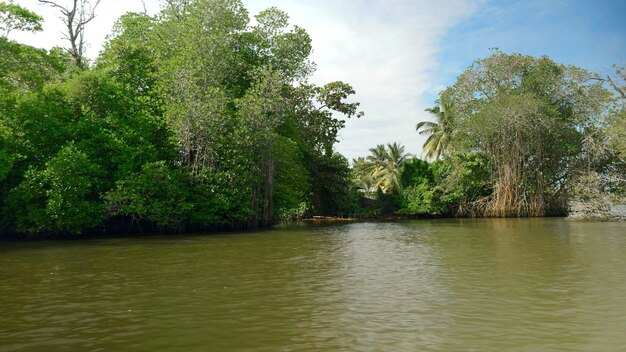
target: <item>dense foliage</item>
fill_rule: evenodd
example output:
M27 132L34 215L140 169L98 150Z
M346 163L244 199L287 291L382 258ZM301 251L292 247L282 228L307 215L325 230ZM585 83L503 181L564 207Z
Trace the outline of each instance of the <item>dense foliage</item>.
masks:
M371 150L371 156L353 161L354 185L363 197L371 199L370 207L389 202L385 194L393 194L392 207L386 207L389 214L468 216L494 216L498 217L564 215L570 213L609 214L614 205L624 201L626 191L624 147L625 104L624 83L626 79L623 69L617 69L615 77L603 77L576 67L557 64L548 58L503 53L497 50L486 58L478 60L459 76L456 83L441 93L438 106L426 110L434 115L436 122L427 121L417 124L417 131L428 136L424 146L424 155L429 159L436 159L433 163L411 158L395 167L378 162L385 153L385 147L379 146ZM400 175L391 188L386 185L383 173Z
M626 194L626 129L624 68L605 78L579 68L557 64L548 58L496 52L468 67L452 86L442 92L435 108L427 109L436 119L417 124L418 133L428 135L423 153L430 162L416 158L397 143L375 146L367 157L356 158L352 165L332 148L345 122L338 117L360 117L359 104L349 101L355 90L343 81L317 86L306 81L313 71L311 39L303 28L289 25L287 14L273 7L258 14L253 26L245 8L239 0L170 0L156 17L130 12L119 19L100 56L91 64L82 54L83 37L69 49L40 50L7 39L12 30L41 31L41 17L12 3L0 2L0 54L0 233L44 235L131 230L182 230L268 226L280 220L297 219L312 215L357 216L536 216L599 213L610 216L611 204L622 202Z
M346 101L355 93L349 84L336 81L320 87L306 82L315 67L310 60L311 39L303 28L289 26L287 14L273 7L258 14L252 26L247 11L238 0L199 0L195 1L170 1L156 17L130 12L119 19L102 53L90 67L66 49L40 50L0 37L0 231L30 234L77 234L89 231L158 229L181 230L210 228L267 226L282 218L302 217L310 213L334 215L346 213L351 204L349 163L334 151L333 146L344 123L338 116L359 117L358 104Z
M11 32L16 30L19 31L31 31L33 32L42 30L41 22L43 21L42 17L31 11L21 6L12 3L12 1L6 2L0 2L0 32L4 37L8 37Z

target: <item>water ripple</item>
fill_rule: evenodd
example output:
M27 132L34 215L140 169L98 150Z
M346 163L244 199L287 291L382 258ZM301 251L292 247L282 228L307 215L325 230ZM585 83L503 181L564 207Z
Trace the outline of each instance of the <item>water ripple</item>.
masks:
M626 327L626 224L570 223L560 219L484 220L429 220L392 223L360 223L325 226L284 227L268 232L210 236L169 236L49 243L0 243L0 351L340 351L626 351Z

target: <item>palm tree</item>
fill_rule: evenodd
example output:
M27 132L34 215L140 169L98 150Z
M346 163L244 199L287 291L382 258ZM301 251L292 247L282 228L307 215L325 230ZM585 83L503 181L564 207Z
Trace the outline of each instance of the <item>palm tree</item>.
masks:
M387 151L385 145L381 144L373 148L370 148L369 150L371 154L367 156L366 161L368 162L369 172L372 173L379 168L383 167L387 159Z
M364 158L365 157L359 157L357 158L352 160L352 174L354 179L361 177L359 176L370 175L371 173L371 169L369 161Z
M400 177L406 160L411 156L405 152L405 147L397 143L393 143L386 146L382 145L378 145L374 148L370 149L371 155L366 158L370 162L371 168L371 174L376 182L375 185L376 188L381 188L384 193L388 193L395 189L396 190L401 189Z
M363 157L359 157L352 160L352 181L356 189L363 194L364 197L374 199L377 189L375 185L375 181L372 175L372 167L369 161Z
M357 177L353 179L353 183L358 191L363 194L363 196L367 198L374 199L376 196L377 189L375 180L371 174L364 174Z
M427 108L426 111L434 115L436 119L436 122L428 121L423 121L417 124L416 129L420 135L427 135L429 136L423 146L423 152L428 159L434 159L438 160L449 153L449 144L452 131L451 105L444 102L441 106L441 109L438 105L433 108Z

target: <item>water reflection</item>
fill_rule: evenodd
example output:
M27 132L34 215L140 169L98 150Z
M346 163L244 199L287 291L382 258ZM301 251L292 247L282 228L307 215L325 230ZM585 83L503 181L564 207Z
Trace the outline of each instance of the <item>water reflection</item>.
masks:
M128 351L283 350L406 350L435 351L462 350L489 351L583 350L618 351L626 345L626 295L626 276L626 224L570 223L561 219L466 219L285 227L265 233L185 237L155 237L48 243L0 243L0 351L46 351L105 350Z
M326 276L328 293L315 296L318 312L312 325L329 325L320 338L339 342L334 348L352 349L354 345L373 346L378 345L393 349L409 349L439 345L440 337L432 332L431 326L443 323L446 318L437 314L438 306L445 303L445 295L437 281L437 260L428 245L420 242L411 229L401 224L378 223L344 225L330 230L325 237L333 244L336 261L340 265L331 269ZM316 335L320 332L311 329Z

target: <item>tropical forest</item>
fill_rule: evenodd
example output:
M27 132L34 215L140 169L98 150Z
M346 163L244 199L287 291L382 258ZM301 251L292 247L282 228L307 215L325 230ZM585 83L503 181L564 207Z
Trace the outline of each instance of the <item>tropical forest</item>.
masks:
M335 81L319 86L307 82L316 65L309 59L313 44L305 29L290 25L288 14L272 7L256 15L253 26L245 7L237 1L206 1L170 1L157 16L131 12L119 18L102 52L93 62L84 57L84 28L88 22L67 18L70 47L42 50L1 37L0 88L0 228L2 232L38 236L125 231L144 232L267 227L278 222L317 216L348 218L393 217L526 217L575 215L612 218L611 205L623 201L626 190L626 102L623 66L607 77L576 67L557 63L550 59L494 50L488 57L480 58L459 75L455 84L442 91L430 111L433 119L416 125L416 133L428 136L421 156L395 142L371 147L369 155L349 161L333 147L346 119L366 118L353 97L355 92L349 82ZM41 31L41 16L18 5L2 2L2 27L3 31ZM59 5L62 14L72 14Z

